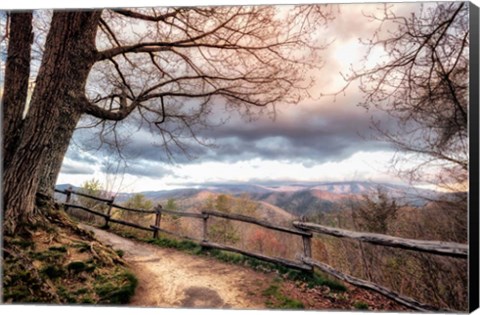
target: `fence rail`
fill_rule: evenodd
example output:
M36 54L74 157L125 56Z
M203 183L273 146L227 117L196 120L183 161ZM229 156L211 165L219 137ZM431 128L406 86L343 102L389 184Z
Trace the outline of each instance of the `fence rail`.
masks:
M235 214L226 213L213 211L202 211L202 214L214 216L233 220L245 222L258 225L267 228L278 231L292 234L302 236L307 236L311 237L312 233L301 231L303 230L297 230L275 225L268 222L252 218L247 216Z
M157 212L152 210L138 209L132 208L118 205L116 204L112 204L113 207L127 211L135 212L139 213L154 214Z
M216 243L207 241L202 241L200 244L205 247L213 248L222 250L226 251L235 252L244 255L262 260L269 262L283 265L287 267L298 269L306 271L312 271L312 266L301 262L300 263L293 261L277 257L272 257L239 249L231 246Z
M331 275L339 279L359 287L375 291L399 303L409 307L415 310L423 312L439 311L444 312L456 312L453 310L440 308L423 303L422 303L411 298L403 296L389 289L371 282L366 281L343 273L324 263L308 258L301 258L305 264L314 266L322 271Z
M456 243L422 240L408 239L373 233L358 232L324 226L316 224L304 222L294 221L293 225L299 228L307 229L319 233L329 235L336 237L354 239L378 245L407 249L439 255L460 258L468 258L468 245Z
M105 218L105 227L108 227L109 222L120 224L147 231L153 232L153 237L158 238L158 231L192 240L195 240L161 228L161 221L162 213L183 217L189 217L203 220L203 236L201 241L197 240L203 246L237 253L252 257L269 262L283 265L292 268L309 271L313 271L314 267L341 280L379 293L415 310L429 312L433 311L456 312L455 310L441 308L423 303L401 295L387 288L343 273L326 264L313 259L312 255L311 240L313 233L319 233L341 238L348 238L383 246L393 247L462 259L468 258L468 245L456 243L408 239L373 233L364 233L329 227L302 221L294 221L291 228L280 226L261 220L242 215L211 211L203 211L199 213L173 211L164 209L159 204L154 210L136 209L114 204L114 198L108 199L88 195L84 193L76 192L71 189L61 190L55 189L55 192L67 195L64 204L64 209L77 208ZM299 261L294 261L278 257L273 257L251 252L223 244L214 243L208 240L208 220L210 216L249 223L285 233L301 236L303 243L303 255ZM111 217L111 211L113 207L128 211L155 214L155 224L148 227L117 219ZM71 194L74 194L106 203L109 207L106 214L78 205L70 203Z

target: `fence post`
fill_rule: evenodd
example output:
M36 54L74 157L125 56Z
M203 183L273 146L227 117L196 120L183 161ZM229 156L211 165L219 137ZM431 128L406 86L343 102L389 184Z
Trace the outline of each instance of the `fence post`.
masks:
M108 207L107 212L107 217L105 217L105 222L104 229L109 229L109 223L111 215L111 213L115 197L114 195L107 203Z
M70 202L72 192L73 188L74 187L70 186L65 190L66 194L66 198L64 206L64 211L67 211L68 209L67 203L68 205Z
M304 253L304 257L308 258L308 259L312 258L312 251L311 244L312 234L308 235L302 235L303 247ZM305 216L301 216L300 221L302 222L306 222L306 220ZM301 229L306 232L309 231L305 229ZM313 271L313 267L312 265L312 270L310 271Z
M161 220L161 213L162 207L159 203L155 208L155 226L156 228L160 228ZM155 229L153 232L153 238L158 238L158 229Z
M208 232L207 227L208 229L207 223L209 216L208 214L202 213L203 215L203 242L208 242Z

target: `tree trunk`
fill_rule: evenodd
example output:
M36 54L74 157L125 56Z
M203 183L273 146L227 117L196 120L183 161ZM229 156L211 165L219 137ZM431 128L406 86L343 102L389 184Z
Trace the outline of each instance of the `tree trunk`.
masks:
M8 234L13 234L21 223L28 221L34 217L34 203L44 165L47 155L61 156L60 147L55 145L55 130L66 123L63 118L70 115L81 115L81 108L77 105L79 96L84 94L86 81L90 70L94 62L96 30L101 11L88 11L72 12L60 11L53 14L51 25L46 42L45 51L28 112L18 141L11 156L11 161L4 171L3 185L4 191L4 231ZM69 142L71 136L66 136Z
M43 167L40 177L40 181L38 191L50 196L53 196L55 185L60 172L64 157L67 151L76 126L81 116L80 112L76 111L70 115L65 115L62 120L63 122L56 130L54 135L55 141L52 143L53 147L51 151L52 153L45 157L45 161Z
M3 165L4 169L8 167L8 163L11 159L11 154L20 134L17 132L21 129L23 112L25 108L27 99L30 68L31 52L31 46L33 38L32 27L32 11L20 13L10 13L10 30L7 56L5 72L4 93L2 99L3 116L2 121L3 126L2 130L3 134Z

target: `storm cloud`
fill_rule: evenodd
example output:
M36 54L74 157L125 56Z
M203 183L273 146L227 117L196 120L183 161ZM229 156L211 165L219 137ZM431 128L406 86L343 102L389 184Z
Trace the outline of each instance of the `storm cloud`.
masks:
M317 97L321 94L338 91L345 83L339 73L348 71L350 61L360 59L365 51L356 44L359 38L370 38L377 26L367 23L367 19L359 19L363 11L376 9L376 5L358 4L343 8L336 20L326 32L325 38L336 38L324 53L325 66L315 74L316 84L311 91L317 98L310 98L296 105L277 104L276 120L260 115L254 121L248 121L238 112L225 110L224 104L215 104L210 115L217 119L231 115L224 124L196 131L196 137L210 146L203 145L190 138L181 138L187 153L170 142L166 148L164 141L160 135L152 134L146 125L139 129L138 125L133 125L134 119L119 123L124 126L123 130L132 130L125 135L125 141L122 145L121 153L127 164L119 170L130 175L152 179L180 178L180 174L175 174L175 167L186 167L211 162L229 164L255 160L284 162L288 164L296 163L309 168L332 162L347 161L360 152L393 152L394 148L388 143L378 140L378 133L372 129L372 119L394 129L395 123L387 114L373 110L367 111L358 105L362 100L363 95L355 84L351 85L343 95ZM85 165L102 163L97 161L116 154L102 149L90 154L81 153L81 150L70 150L67 154L68 159ZM117 172L104 164L99 166L100 171L107 174ZM62 173L73 174L71 166L67 164L62 169ZM83 143L82 133L76 132L74 142ZM280 168L278 177L263 178L264 181L277 181L282 177ZM249 181L258 181L257 177ZM352 174L352 179L358 175ZM359 49L354 51L347 48Z
M65 174L76 175L89 175L94 173L95 169L87 165L82 164L78 163L74 163L64 162L61 169L61 172Z
M146 177L154 179L160 179L168 175L172 175L173 172L161 164L149 161L141 160L136 160L121 167L117 168L111 168L109 164L102 164L101 171L107 174L115 174L119 173L128 174L136 176Z
M199 131L197 137L213 145L205 146L190 139L184 140L188 154L173 145L168 146L174 158L169 159L160 136L153 135L146 129L141 129L130 135L120 151L128 164L120 171L130 175L160 179L168 175L174 175L170 166L197 164L205 162L217 162L232 163L256 159L299 163L307 167L328 162L345 160L360 151L367 152L393 150L389 144L375 139L375 132L371 130L371 113L355 105L355 94L332 103L327 99L279 109L276 120L261 116L255 121L245 122L240 115L233 113L231 119L222 125ZM79 163L95 163L95 157L70 149L66 157ZM389 117L381 113L376 113L376 118L388 123ZM107 173L115 172L103 165L101 171ZM98 155L108 155L99 151Z

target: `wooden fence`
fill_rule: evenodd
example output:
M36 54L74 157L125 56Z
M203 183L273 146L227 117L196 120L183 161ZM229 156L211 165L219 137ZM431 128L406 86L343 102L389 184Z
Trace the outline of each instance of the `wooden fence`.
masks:
M171 231L161 228L162 213L183 217L195 218L203 221L202 240L197 240L201 246L238 253L265 261L283 265L289 267L311 272L316 268L341 280L360 287L375 291L417 311L432 312L430 311L457 312L454 310L440 308L417 301L409 297L403 296L385 287L343 273L324 263L314 260L312 256L311 239L314 232L341 238L347 238L382 246L393 247L462 259L468 259L468 245L449 242L431 241L408 239L373 233L364 233L329 227L302 221L294 221L291 228L276 225L265 221L242 215L211 211L204 211L197 213L175 211L163 209L161 205L156 205L155 210L135 209L114 204L114 198L108 199L93 196L70 189L62 190L55 189L55 192L67 195L64 204L64 209L74 208L82 210L104 218L105 222L104 227L108 228L110 222L119 224L147 231L151 231L154 238L158 238L158 231L180 237L189 238ZM215 217L257 225L269 229L302 237L303 253L299 261L290 260L279 257L273 257L251 252L223 244L214 243L208 240L208 221L210 217ZM149 214L155 214L155 223L147 227L134 223L112 218L111 213L113 207L127 211ZM70 202L72 193L73 194L103 202L108 206L106 214Z

